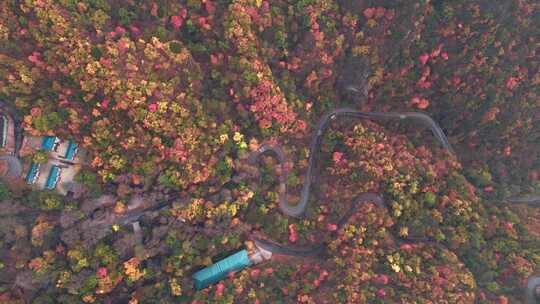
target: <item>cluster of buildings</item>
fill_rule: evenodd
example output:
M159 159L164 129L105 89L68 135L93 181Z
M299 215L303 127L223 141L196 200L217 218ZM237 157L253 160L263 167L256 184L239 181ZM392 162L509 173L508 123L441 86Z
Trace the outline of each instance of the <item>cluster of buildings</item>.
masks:
M78 147L76 143L70 140L62 140L55 136L46 136L44 137L25 137L23 144L23 149L30 149L33 151L41 150L47 152L48 158L47 163L41 163L33 162L29 163L26 171L25 180L28 185L32 185L40 189L58 190L59 193L65 194L71 190L73 186L73 179L80 167L82 159L83 153L79 153Z
M0 177L8 181L8 183L17 183L23 180L28 185L37 189L41 189L56 190L62 194L68 194L76 185L74 178L81 166L85 155L85 151L80 149L74 141L61 139L55 136L47 136L43 137L33 136L25 136L18 139L16 135L16 125L14 120L7 109L0 102ZM28 157L29 161L25 162L19 156L20 151L25 151L24 155L31 155L38 151L46 152L47 158L45 162L35 162L32 157Z

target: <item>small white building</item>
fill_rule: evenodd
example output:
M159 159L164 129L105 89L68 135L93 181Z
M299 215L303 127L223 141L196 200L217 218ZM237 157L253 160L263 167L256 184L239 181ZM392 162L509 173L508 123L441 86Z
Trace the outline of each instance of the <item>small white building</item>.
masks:
M16 152L15 127L13 118L1 107L1 101L0 103L0 178L9 185L13 185L17 184L17 180L21 177L22 167L20 160L15 156Z

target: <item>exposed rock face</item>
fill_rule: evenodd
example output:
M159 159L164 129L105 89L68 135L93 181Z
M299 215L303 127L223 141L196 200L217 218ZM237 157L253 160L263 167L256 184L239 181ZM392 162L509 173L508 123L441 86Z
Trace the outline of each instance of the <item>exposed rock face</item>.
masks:
M104 195L96 199L88 200L82 203L81 207L81 211L88 215L95 210L100 208L112 206L116 201L116 197L112 195Z
M60 224L62 228L67 228L75 224L76 222L84 217L84 213L83 213L79 210L67 210L62 213L60 219Z
M370 74L369 60L364 56L351 56L346 59L343 66L343 70L340 77L336 83L337 90L342 100L353 101L351 102L357 103L363 101L367 95L369 89L368 86L368 77Z
M63 228L67 228L61 233L61 238L66 244L70 245L81 243L85 246L92 246L111 233L113 225L124 225L135 222L149 210L159 205L163 201L160 200L161 194L157 193L151 193L144 195L134 195L127 204L127 208L120 212L113 207L117 201L116 197L110 195L106 195L96 199L84 202L81 206L82 215L72 211L65 211L61 217L61 224ZM82 217L86 218L80 222L77 221Z

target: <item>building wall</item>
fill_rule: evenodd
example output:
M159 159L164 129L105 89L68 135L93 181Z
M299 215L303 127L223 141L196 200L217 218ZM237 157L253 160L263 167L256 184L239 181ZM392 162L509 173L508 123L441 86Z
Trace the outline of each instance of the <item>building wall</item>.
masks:
M8 124L7 132L6 145L5 147L0 147L0 154L4 154L13 155L15 152L15 135L14 128L15 130L14 122L11 116L5 112L0 109L0 115L4 116L7 118ZM2 131L1 128L0 126L0 131Z

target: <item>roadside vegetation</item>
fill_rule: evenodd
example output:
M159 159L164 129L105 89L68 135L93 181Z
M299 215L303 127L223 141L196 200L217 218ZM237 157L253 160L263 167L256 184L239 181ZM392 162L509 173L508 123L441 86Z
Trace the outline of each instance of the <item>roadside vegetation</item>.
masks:
M84 186L86 194L77 198L60 196L54 192L12 189L0 182L0 299L2 303L94 303L294 303L521 303L528 277L540 272L540 225L523 214L538 214L533 207L509 207L503 203L506 197L540 192L540 56L540 4L534 0L484 1L338 1L316 0L285 1L249 0L211 1L4 0L0 4L0 99L16 108L23 118L24 133L31 135L54 135L75 140L91 155L75 180ZM404 123L343 120L333 122L323 141L316 187L304 219L286 217L278 210L278 172L274 157L263 157L259 163L260 179L241 173L255 171L245 161L263 142L279 142L288 156L290 200L297 202L306 170L311 134L322 114L344 105L363 111L423 111L440 124L456 154L445 153L426 127ZM326 241L329 248L322 258L305 259L285 258L248 268L209 288L194 292L190 274L241 248L251 248L252 233L301 246ZM71 223L92 218L82 207L105 194L115 195L114 214L122 214L131 198L142 193L179 196L170 205L137 219L143 228L135 231L130 224L109 226L105 235L94 242L76 241L67 243L58 236ZM390 207L363 206L334 239L328 236L355 197L362 192L378 192ZM28 156L38 164L47 160L41 152Z

